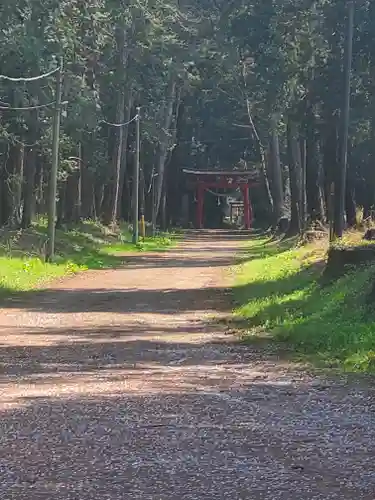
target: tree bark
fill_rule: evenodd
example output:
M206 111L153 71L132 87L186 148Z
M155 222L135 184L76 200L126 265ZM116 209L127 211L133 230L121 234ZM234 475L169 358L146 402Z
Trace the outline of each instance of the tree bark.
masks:
M35 181L38 157L38 152L36 143L39 135L39 128L38 111L34 110L32 113L32 118L30 121L30 133L28 139L33 146L29 147L26 156L24 173L23 192L23 211L21 224L22 228L26 228L30 226L35 212L36 195L35 188Z
M45 208L44 203L44 161L43 157L38 154L37 157L37 161L35 177L35 213L38 214L44 213ZM24 208L25 211L25 205Z
M65 222L70 223L78 223L80 219L81 213L80 207L81 203L81 194L80 190L81 176L80 168L77 167L77 169L71 173L69 175L66 181L65 211Z
M111 197L112 201L111 214L111 218L109 222L113 225L115 225L117 221L118 210L120 194L120 188L121 168L123 151L124 133L124 127L120 126L118 132L118 140L117 149L115 155L115 163L114 167L115 171L115 177L113 185L113 192ZM119 96L118 111L117 115L119 123L124 123L124 118L125 96L123 92Z
M57 212L57 216L56 227L61 228L61 227L66 221L66 213L67 185L67 181L63 180L58 187L58 193Z
M84 219L96 219L95 204L95 174L88 163L87 152L94 147L95 141L95 133L88 140L81 144L80 156L81 160L81 217Z
M1 176L1 181L0 185L1 189L0 204L0 221L1 225L5 225L7 223L11 213L11 208L9 196L8 177L8 172L5 165L3 165L0 172Z
M293 235L301 233L302 227L302 221L301 217L303 200L302 199L302 179L301 158L298 137L298 133L296 125L290 118L287 125L287 135L288 155L289 173L291 200L291 217L289 229L289 234Z
M173 110L176 94L176 81L173 75L171 75L167 91L166 105L164 109L164 118L163 122L162 135L160 140L157 170L156 169L157 175L155 183L155 194L154 221L155 223L159 212L164 182L164 176L165 168L168 152L168 148L170 145L170 132L173 116Z
M346 219L348 227L355 227L357 222L357 207L355 197L355 188L352 183L350 178L348 177L346 185L345 208L346 206Z
M351 76L352 54L353 43L354 21L354 1L350 0L347 4L348 17L347 26L346 40L343 78L344 82L344 89L342 109L342 118L340 140L340 144L339 167L335 181L334 214L334 221L333 228L334 236L338 238L342 237L344 229L345 202L347 197L346 181L347 175L347 156L349 132L350 110L351 86Z
M103 206L104 192L104 187L102 179L98 178L97 177L94 187L94 210L95 218L99 218L101 214L101 207Z
M272 174L272 184L274 207L274 221L275 227L284 214L284 203L283 180L280 157L280 152L278 130L278 120L276 115L271 116L271 127L270 150L270 163Z
M334 109L333 111L330 106L325 115L325 122L326 124L324 136L323 155L324 192L325 202L327 209L327 219L330 225L331 237L332 238L332 226L334 218L334 185L335 177L338 166L338 129L337 116Z
M123 154L124 126L113 127L117 138L112 156L111 173L106 186L102 208L103 212L103 221L107 224L115 224L117 220L120 192L121 168ZM126 32L126 28L120 27L117 34L117 42L119 49L119 58L117 70L119 86L117 93L116 124L120 124L124 123L125 109L125 97L127 93L126 70L128 62L129 54L126 44L127 39Z
M129 125L125 125L123 132L123 149L121 159L121 164L119 182L119 186L117 198L117 214L121 217L122 198L124 193L124 185L125 177L127 169L128 162L127 149L128 145L129 129ZM133 101L133 93L130 88L128 95L126 110L124 114L124 118L125 122L129 122L131 118L132 105Z
M15 227L19 227L21 223L22 215L22 209L21 205L22 199L23 174L24 168L24 161L25 153L23 144L18 144L15 147L16 156L15 154L15 162L14 167L11 178L12 206L12 211L10 219L10 224Z
M307 212L308 217L311 222L318 221L324 221L324 209L321 185L321 164L319 156L318 141L318 136L316 128L316 121L313 109L309 107L306 118L307 118L306 127L306 190Z
M167 194L166 190L165 183L164 183L160 205L160 212L161 228L164 232L166 230L168 226L168 222L167 217L168 217L167 212Z
M186 109L184 99L179 104L175 119L176 123L174 142L175 147L171 153L168 163L168 172L166 180L167 197L169 218L174 226L181 216L181 197L183 196L182 179L182 169L183 163L187 164L189 158L191 153L191 137L192 131L190 126L186 127ZM188 136L189 140L183 140Z
M267 157L266 150L259 135L256 127L252 117L250 100L246 98L247 113L249 121L253 136L255 139L259 154L261 170L261 174L262 182L266 194L269 208L272 213L274 209L274 202L271 191L270 186L267 170Z
M83 219L95 219L95 199L94 174L83 162L82 167L82 197L81 214Z
M77 155L75 169L71 172L70 172L66 181L66 199L65 214L66 222L71 223L78 223L81 217L82 195L82 146L80 141L77 150Z
M253 120L252 114L251 103L249 97L246 97L246 105L247 113L251 129L252 129L253 137L255 138L259 153L261 170L261 175L269 207L271 213L274 212L274 202L267 173L267 160L266 149L263 143ZM246 93L248 89L248 67L245 59L242 62L242 75L244 87Z
M3 177L4 181L3 204L3 223L6 223L15 228L20 222L20 207L22 187L24 152L23 145L17 144L15 145L10 145L8 151L4 167Z
M301 192L302 198L301 203L301 218L302 230L304 230L306 225L307 213L306 185L306 140L304 136L300 136L299 142L299 146L301 162Z

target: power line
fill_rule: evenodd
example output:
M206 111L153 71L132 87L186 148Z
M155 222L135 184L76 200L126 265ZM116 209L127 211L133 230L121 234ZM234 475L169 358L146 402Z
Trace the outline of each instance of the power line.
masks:
M0 75L0 80L4 80L12 82L33 82L46 78L55 74L60 70L60 67L54 69L47 73L38 76L26 78L26 77L15 78L4 75Z
M23 107L0 106L0 110L20 111L24 111L42 109L47 108L53 106L55 106L55 102L56 101L45 104L37 105L33 106ZM68 101L65 101L60 104L64 105L68 104Z
M32 144L25 143L19 140L15 137L14 136L10 136L10 141L12 141L19 144L20 145L26 148L30 148L34 147L39 144L39 141L35 142Z
M137 113L130 121L123 123L114 123L108 122L104 120L100 120L102 121L99 123L103 123L109 126L118 127L122 127L126 126L130 124L134 121L138 119L139 115Z

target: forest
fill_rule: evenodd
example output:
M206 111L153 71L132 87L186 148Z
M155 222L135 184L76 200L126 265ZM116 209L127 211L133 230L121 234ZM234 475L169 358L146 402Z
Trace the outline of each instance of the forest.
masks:
M3 0L0 5L0 176L0 225L25 228L47 210L53 151L52 145L57 79L53 70L62 63L62 97L57 182L57 221L59 225L95 218L107 225L131 218L138 106L140 127L140 202L149 221L155 213L161 227L177 225L181 212L181 197L187 188L182 168L219 169L248 169L258 172L260 183L254 194L256 220L276 226L281 219L288 219L289 234L297 234L313 224L333 222L336 236L342 235L343 225L354 226L359 210L365 220L372 217L375 200L375 178L373 160L375 149L375 4L369 0L193 0Z

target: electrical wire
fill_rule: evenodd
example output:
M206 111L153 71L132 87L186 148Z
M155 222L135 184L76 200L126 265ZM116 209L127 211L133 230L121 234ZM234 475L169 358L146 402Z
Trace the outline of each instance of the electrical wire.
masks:
M17 139L16 137L12 136L10 138L11 143L12 141L26 148L30 148L34 147L39 144L39 141L35 142L32 144L25 143Z
M38 105L25 107L20 107L4 106L0 106L0 110L20 111L24 111L42 109L54 106L57 105L55 101L45 104ZM61 106L68 104L68 101L61 102Z
M26 77L15 78L4 75L0 75L0 80L4 80L12 82L33 82L46 78L55 74L62 68L58 67L44 74L38 76L26 78Z
M100 123L103 123L109 126L118 127L122 127L126 126L130 124L134 121L139 118L139 115L137 113L130 121L123 123L114 123L108 122L104 120L101 120Z

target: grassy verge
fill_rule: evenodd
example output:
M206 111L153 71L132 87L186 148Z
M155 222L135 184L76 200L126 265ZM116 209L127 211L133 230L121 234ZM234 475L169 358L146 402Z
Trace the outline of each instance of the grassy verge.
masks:
M1 230L0 235L0 295L5 296L13 292L24 291L43 286L49 281L84 270L116 267L124 261L124 255L144 251L159 251L164 250L173 244L173 235L164 235L153 238L148 238L137 245L131 244L131 236L127 228L122 228L115 232L95 222L86 222L81 224L73 229L65 230L58 230L56 236L56 257L54 263L45 263L44 258L47 235L46 224L42 221L28 230L20 231Z
M314 243L298 248L291 242L279 243L264 239L250 241L246 262L240 266L234 294L237 306L235 314L246 325L244 335L248 339L265 336L272 342L286 342L299 359L310 361L316 364L343 368L348 371L375 371L375 316L366 301L375 272L375 265L349 273L333 284L322 288L319 283L319 278L325 263L326 246L322 243Z

